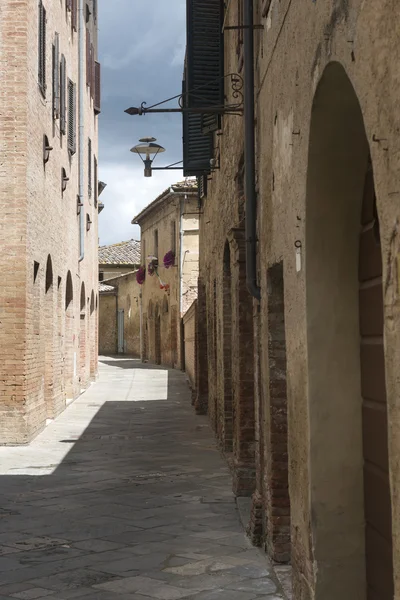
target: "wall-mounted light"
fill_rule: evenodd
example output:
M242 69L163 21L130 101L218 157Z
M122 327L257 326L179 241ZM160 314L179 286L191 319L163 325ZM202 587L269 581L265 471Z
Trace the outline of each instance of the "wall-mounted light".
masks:
M50 144L47 136L45 134L43 137L43 163L46 164L49 160L50 156L50 152L54 149L53 148Z
M100 196L104 190L106 188L107 184L101 181L99 181L98 184L98 196Z
M81 196L77 195L77 215L80 215L81 211L82 206L83 208L83 203L81 202L80 197Z
M136 153L141 159L144 165L144 177L152 177L152 164L158 153L164 152L165 148L155 143L156 138L152 137L146 137L139 140L141 143L131 148L131 152ZM152 154L155 157L151 158Z
M61 182L62 192L65 192L69 178L67 175L66 171L63 167L61 170Z
M86 221L86 228L87 232L90 230L92 222L90 218L89 214L87 214Z

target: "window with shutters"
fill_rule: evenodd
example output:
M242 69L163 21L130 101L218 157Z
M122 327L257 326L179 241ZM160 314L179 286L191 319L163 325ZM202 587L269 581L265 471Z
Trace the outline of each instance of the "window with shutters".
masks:
M98 165L97 158L95 155L93 158L93 175L94 183L93 181L94 189L94 207L97 208L98 202Z
M60 115L60 86L59 47L59 34L55 32L55 37L53 47L53 77L52 81L53 101L53 118L58 119Z
M155 256L158 260L158 253L159 249L158 244L158 230L157 228L154 232L154 258Z
M202 174L210 173L210 160L213 155L213 141L211 133L204 135L202 128L202 114L183 112L183 170L184 176L198 176ZM183 87L183 108L188 106L186 91L187 89L186 75L187 67L185 64Z
M87 86L90 86L92 78L91 73L91 42L90 33L88 29L86 29L86 82Z
M90 137L88 140L88 194L89 198L91 198L92 192L92 143Z
M95 67L94 90L94 111L96 115L100 114L101 110L101 66L99 62L95 61Z
M66 135L66 74L66 60L64 55L62 54L60 64L60 87L59 85L60 93L60 130L61 134Z
M91 60L90 69L90 76L91 74L90 87L91 96L92 100L94 98L95 90L95 52L93 44L91 44L90 55L90 62Z
M78 0L71 0L71 24L72 30L76 32L78 28L78 6L77 4Z
M72 81L68 79L68 150L70 153L72 155L76 153L76 85Z
M223 35L222 31L224 12L223 0L187 0L187 72L188 108L212 107L224 106L224 92ZM203 113L201 123L203 134L218 130L220 126L220 115Z
M236 50L239 60L242 56L243 48L243 28L242 30L243 24L243 0L237 0L237 10L238 8L237 23L239 27L237 31L236 46Z
M39 11L38 36L38 81L39 87L41 92L44 97L46 96L46 10L43 5L42 0L40 0L38 5Z

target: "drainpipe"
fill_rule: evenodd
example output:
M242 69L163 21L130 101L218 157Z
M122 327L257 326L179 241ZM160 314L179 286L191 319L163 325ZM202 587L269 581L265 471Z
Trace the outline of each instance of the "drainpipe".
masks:
M180 269L179 296L179 318L180 346L181 351L180 362L180 366L181 370L185 370L185 355L184 340L183 321L182 317L183 301L183 273L184 259L185 255L183 251L183 224L184 204L187 199L187 194L185 194L183 198L180 199L180 230L179 234L180 236L180 255L179 259Z
M245 174L246 211L245 222L246 252L246 282L249 293L259 301L261 297L260 288L257 283L257 251L256 242L257 238L256 221L257 216L255 180L255 124L254 101L254 37L253 0L244 0L244 7L244 78L245 82L244 91L244 114L245 136L244 152Z
M139 293L140 307L140 358L142 362L144 358L143 353L143 304L142 297L142 293L141 289Z
M85 56L86 44L85 35L86 31L84 11L84 0L79 0L79 8L78 12L79 18L79 90L79 177L79 199L81 206L79 218L79 261L82 261L84 257L85 219L84 192L84 157L85 159L84 133L85 90L86 92L85 79Z

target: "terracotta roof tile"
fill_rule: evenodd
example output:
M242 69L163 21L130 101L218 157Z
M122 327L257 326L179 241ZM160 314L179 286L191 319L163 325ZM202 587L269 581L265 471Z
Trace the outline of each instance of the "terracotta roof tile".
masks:
M99 292L110 292L114 291L115 287L115 286L110 285L106 285L106 284L100 282L99 285Z
M105 246L99 248L99 264L103 264L136 265L140 265L140 241L134 240L127 241Z

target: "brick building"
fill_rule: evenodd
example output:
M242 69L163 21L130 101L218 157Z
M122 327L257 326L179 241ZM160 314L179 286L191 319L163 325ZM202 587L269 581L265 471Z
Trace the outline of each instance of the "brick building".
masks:
M56 417L97 374L97 234L97 163L98 114L100 110L100 66L97 61L97 1L64 0L60 2L22 0L18 3L2 0L0 27L0 72L1 76L0 111L0 177L1 235L0 269L3 283L0 292L0 375L1 383L0 406L0 444L20 444L29 442L46 424L46 420Z
M199 214L197 185L196 180L190 179L183 182L172 185L134 218L131 222L141 226L141 245L142 267L146 278L141 286L142 295L142 359L157 363L174 367L183 367L184 362L182 318L185 313L197 296L197 289L199 254L198 249ZM155 273L151 276L148 269L155 265ZM170 260L166 268L167 253Z
M253 498L248 533L276 562L291 562L294 600L400 599L400 411L399 176L399 34L400 3L364 0L292 2L288 0L233 0L224 4L216 0L188 1L188 42L185 72L183 106L197 111L183 114L185 175L198 175L201 189L200 246L197 335L197 412L208 414L232 468L235 494ZM227 105L224 116L198 109L202 107L217 107Z

